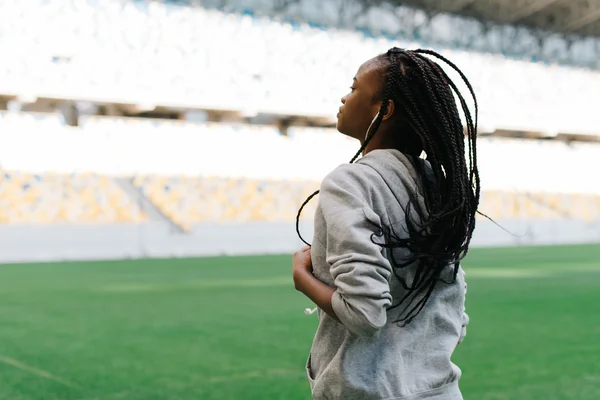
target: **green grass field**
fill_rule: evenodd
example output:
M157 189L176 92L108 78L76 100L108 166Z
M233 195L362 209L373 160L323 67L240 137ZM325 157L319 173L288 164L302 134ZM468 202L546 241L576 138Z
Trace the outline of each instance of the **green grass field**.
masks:
M289 256L14 265L0 266L0 400L88 400L219 399L278 400L311 399L303 368L317 321L315 316L305 316L302 311L311 304L292 288ZM469 285L467 306L471 319L466 340L457 350L455 361L463 370L462 389L466 400L559 400L600 400L600 246L563 247L472 250L464 264Z

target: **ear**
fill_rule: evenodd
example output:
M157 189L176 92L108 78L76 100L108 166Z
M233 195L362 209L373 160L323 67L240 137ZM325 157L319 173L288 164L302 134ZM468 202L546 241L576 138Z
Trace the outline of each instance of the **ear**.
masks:
M392 117L394 113L395 109L395 103L393 100L389 100L386 114L384 115L382 121L385 121Z

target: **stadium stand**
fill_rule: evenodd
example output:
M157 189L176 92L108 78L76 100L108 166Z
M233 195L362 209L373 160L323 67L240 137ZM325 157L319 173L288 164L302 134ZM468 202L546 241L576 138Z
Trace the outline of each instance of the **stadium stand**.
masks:
M317 29L304 24L294 24L194 7L184 7L156 2L123 2L115 0L84 2L74 0L55 2L34 1L35 5L15 0L8 0L0 4L0 50L5 61L0 66L0 88L16 95L29 95L123 103L136 103L233 110L254 110L281 114L330 116L359 64L366 59L394 45L416 47L418 43L392 42L382 37L372 38L357 32ZM497 55L445 49L445 53L459 65L470 78L479 96L482 125L494 129L528 130L552 135L558 133L599 134L600 116L592 110L600 101L600 73L584 69L513 60Z
M19 172L0 170L2 177L0 184L0 223L9 224L85 223L120 223L143 222L146 218L138 208L109 177L89 174L76 174L68 175L47 173L43 175Z
M529 192L491 191L483 191L479 210L495 220L515 219L520 220L553 219L576 219L590 222L600 217L600 196L588 194L542 193Z
M264 180L256 180L244 178L195 177L185 176L170 177L136 176L133 181L165 214L180 226L189 229L195 224L202 222L250 222L261 221L268 222L293 221L296 216L300 202L319 187L317 182L308 182ZM312 218L310 206L304 215L305 218Z
M294 221L299 204L319 186L319 182L330 170L347 161L357 149L357 144L331 129L294 127L283 137L274 127L216 123L193 123L182 121L103 117L85 117L80 127L63 126L55 114L0 112L0 156L6 168L21 169L20 173L6 172L0 190L4 213L1 218L2 223L41 223L71 221L90 222L139 222L145 218L134 201L115 184L114 177L125 177L170 220L186 230L201 222ZM480 210L495 219L545 219L569 218L591 220L600 218L600 184L574 172L579 170L600 169L600 145L592 143L571 143L486 137L479 140L480 167L484 188ZM303 215L307 220L313 216L309 207ZM43 145L42 152L33 150L34 143ZM56 156L39 161L42 154Z

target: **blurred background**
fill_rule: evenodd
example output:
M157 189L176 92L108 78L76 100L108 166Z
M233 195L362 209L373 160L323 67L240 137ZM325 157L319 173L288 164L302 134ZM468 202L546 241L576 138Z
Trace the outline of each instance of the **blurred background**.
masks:
M432 48L456 63L471 81L479 101L478 160L483 185L480 209L503 227L480 217L465 266L469 283L468 309L472 323L455 360L463 370L462 388L466 399L600 399L600 301L600 181L595 176L600 169L600 1L596 0L179 0L0 0L0 264L0 399L110 400L129 399L310 399L304 368L317 320L301 313L311 303L293 290L289 255L301 246L293 225L298 208L329 171L352 158L359 145L335 131L335 114L361 63L391 47ZM300 228L310 241L316 199L304 210ZM458 75L445 68L458 84Z

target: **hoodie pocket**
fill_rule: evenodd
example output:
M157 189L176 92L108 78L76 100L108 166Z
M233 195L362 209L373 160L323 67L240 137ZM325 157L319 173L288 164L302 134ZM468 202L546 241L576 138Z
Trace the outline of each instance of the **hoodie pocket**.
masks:
M312 372L311 363L311 355L310 353L306 362L305 369L310 385L311 389L312 390L314 386L314 376Z

